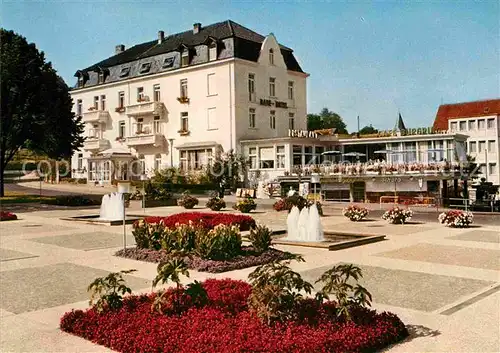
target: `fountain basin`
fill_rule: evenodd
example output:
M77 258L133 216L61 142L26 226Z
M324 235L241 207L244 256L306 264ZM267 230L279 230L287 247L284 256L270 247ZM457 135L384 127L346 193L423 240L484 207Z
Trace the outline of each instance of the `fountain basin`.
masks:
M123 225L123 220L112 220L100 219L100 215L90 215L70 217L60 218L61 220L72 221L84 222L90 224L95 224L112 226ZM137 215L126 215L125 224L132 224L136 221L140 219L144 218L144 215L141 216Z
M324 240L311 242L307 241L301 241L284 239L287 237L286 232L273 233L273 237L272 244L308 247L327 249L331 251L335 251L381 241L385 239L385 235L377 234L366 234L343 232L334 232L324 231Z

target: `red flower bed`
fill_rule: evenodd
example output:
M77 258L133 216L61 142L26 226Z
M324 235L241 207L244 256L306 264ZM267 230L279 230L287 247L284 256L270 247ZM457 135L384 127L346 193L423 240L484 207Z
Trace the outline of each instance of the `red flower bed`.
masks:
M5 211L0 211L0 221L17 220L17 215L13 213Z
M151 304L156 294L127 297L122 308L116 311L106 311L100 314L93 309L68 312L61 319L60 327L64 331L84 338L117 351L130 353L151 352L193 353L280 352L286 353L297 352L309 353L320 352L371 352L400 341L408 335L406 328L397 316L386 312L379 314L372 310L359 308L352 312L353 322L347 322L336 319L335 304L330 302L320 305L313 300L304 300L297 310L296 320L273 326L264 325L252 313L248 312L247 300L252 288L245 282L229 280L208 280L203 283L208 295L208 303L202 308L191 307L179 315L162 315L151 311Z
M161 220L166 227L175 227L176 223L182 224L186 224L190 221L197 223L201 221L206 228L211 229L220 224L227 225L239 225L241 231L245 231L255 226L255 220L249 216L224 213L214 213L192 212L186 212L164 217L147 217L143 220L148 223L159 223Z

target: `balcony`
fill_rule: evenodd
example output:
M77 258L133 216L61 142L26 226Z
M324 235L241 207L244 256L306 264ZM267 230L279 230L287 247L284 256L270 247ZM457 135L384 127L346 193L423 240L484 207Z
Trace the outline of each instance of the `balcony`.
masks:
M127 137L126 142L128 146L146 146L151 145L155 147L159 147L162 143L163 135L158 133L150 133L148 134L137 134Z
M126 109L126 113L128 116L135 117L151 115L162 115L164 108L164 104L161 102L155 102L143 101L136 104L127 106Z
M98 110L90 110L92 111L84 112L82 116L82 121L85 123L105 123L110 117L109 113L108 111Z
M110 145L109 140L100 138L90 137L86 137L88 138L84 141L83 148L84 150L89 151L96 151L103 150L109 148Z

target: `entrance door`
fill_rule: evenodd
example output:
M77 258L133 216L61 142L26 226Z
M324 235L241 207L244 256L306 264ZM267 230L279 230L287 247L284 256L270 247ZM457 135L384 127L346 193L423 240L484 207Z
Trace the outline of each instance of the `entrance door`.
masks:
M365 197L365 183L364 181L360 181L358 182L354 182L353 185L353 196L354 202L363 202Z

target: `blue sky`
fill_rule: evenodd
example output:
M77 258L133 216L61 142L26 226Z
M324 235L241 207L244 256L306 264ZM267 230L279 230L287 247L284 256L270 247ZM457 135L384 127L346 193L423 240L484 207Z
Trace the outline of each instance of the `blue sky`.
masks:
M74 72L113 54L115 45L122 43L128 46L155 39L160 28L169 34L188 30L196 21L205 24L231 19L264 35L273 32L280 43L292 47L304 70L311 75L308 81L308 112L319 112L324 106L340 114L346 122L350 131L356 130L356 115L360 116L360 126L371 124L379 128L393 128L399 109L408 126L430 126L440 104L500 97L500 6L498 1L468 1L384 2L254 1L83 1L3 1L0 5L0 23L3 28L15 30L37 44L65 80L71 85L75 83Z

